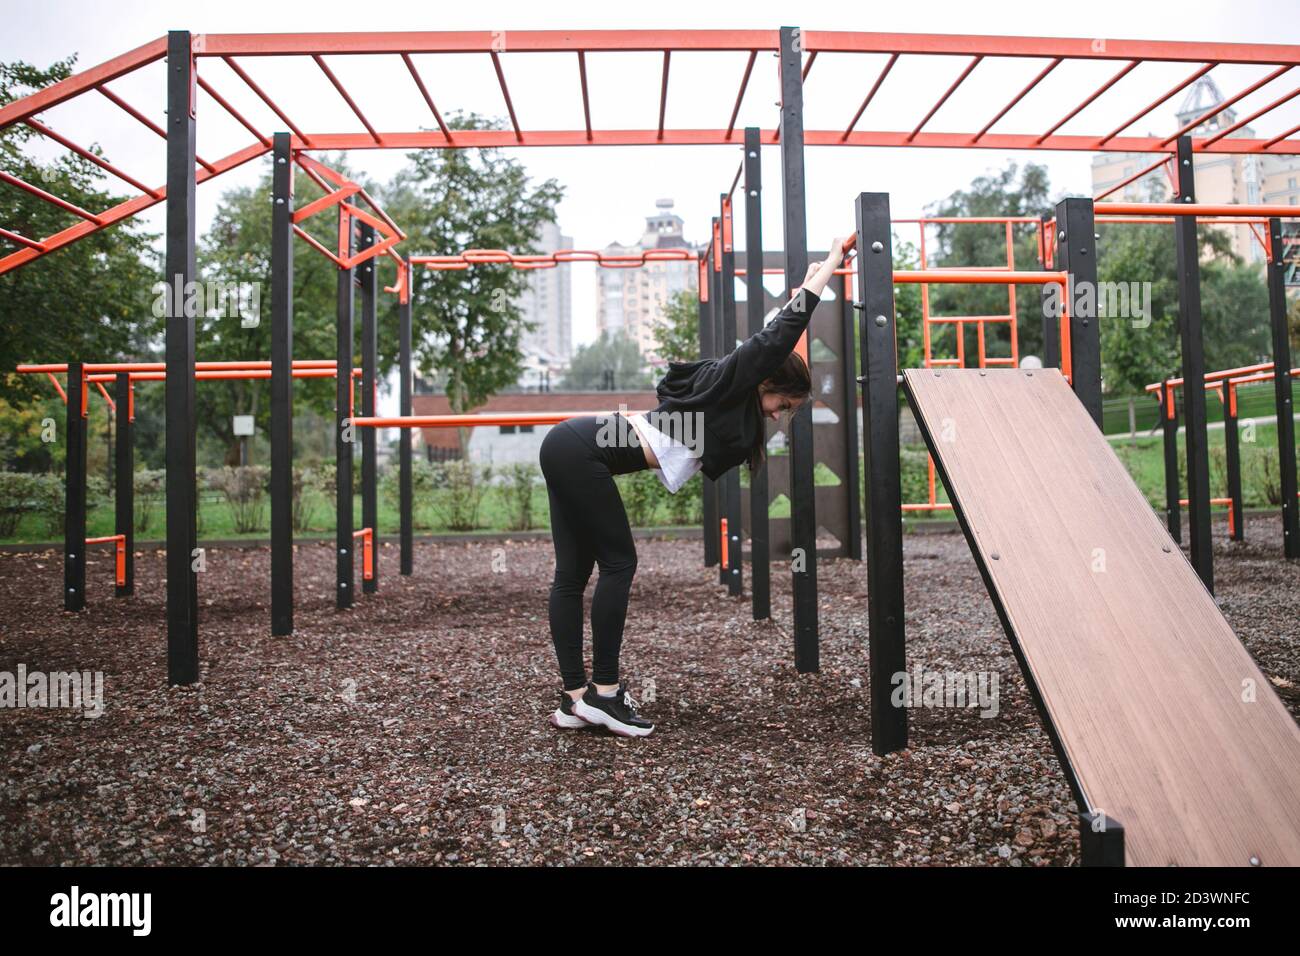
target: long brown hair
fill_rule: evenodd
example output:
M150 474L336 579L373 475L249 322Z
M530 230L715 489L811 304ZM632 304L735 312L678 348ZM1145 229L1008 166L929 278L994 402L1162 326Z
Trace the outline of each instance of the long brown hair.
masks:
M763 391L802 401L811 394L812 386L809 368L800 353L792 351L779 368L754 391L752 400L758 415L760 425L752 446L749 461L751 472L760 468L765 459L766 445L766 429L763 425L763 415L761 397Z

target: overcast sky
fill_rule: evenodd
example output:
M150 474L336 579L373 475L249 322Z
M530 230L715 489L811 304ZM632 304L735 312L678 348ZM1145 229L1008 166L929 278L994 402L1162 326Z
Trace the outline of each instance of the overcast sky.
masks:
M22 4L4 0L10 14L0 41L0 60L22 59L42 66L76 52L84 69L176 28L200 32L296 32L310 30L494 30L578 28L773 28L788 24L816 29L1300 43L1300 3L1295 0L1234 0L1230 2L1094 0L1081 5L1043 0L925 0L919 3L801 4L764 2L548 3L496 0L491 4L319 1L303 4L242 0L196 3L167 0L54 0ZM537 179L556 178L566 189L558 220L578 249L636 240L658 197L672 197L691 240L701 242L740 161L738 146L696 147L526 148L511 151ZM889 191L895 217L908 216L1010 160L1045 162L1055 191L1088 194L1090 154L869 148L808 148L807 153L809 243L816 248L852 227L852 199L860 190ZM653 128L657 121L660 54L588 54L594 126ZM581 97L573 55L505 55L502 60L520 121L527 128L581 128ZM99 142L111 160L148 182L163 183L163 143L99 97L48 111L44 120L79 143ZM669 127L726 126L746 54L674 56L666 123ZM428 113L397 58L335 58L333 68L380 130L428 126ZM904 58L857 128L910 129L962 69L965 58ZM247 68L306 129L361 130L309 61L256 60ZM822 57L810 75L805 93L808 127L845 127L880 69L877 57ZM1029 60L981 65L926 129L974 129L992 116L1044 64ZM504 106L488 57L420 60L431 94L444 113L458 107L504 116ZM996 128L1000 132L1042 131L1116 70L1110 62L1062 67ZM1119 122L1188 73L1186 66L1145 65L1064 128L1063 133L1096 131L1108 121ZM775 125L776 60L763 55L757 64L737 125ZM207 158L223 156L247 143L250 135L201 98L199 152ZM202 74L266 132L281 126L223 64L203 59ZM164 100L161 63L114 83L117 92L161 123ZM765 148L765 244L780 246L778 150ZM592 266L574 268L575 342L594 336ZM221 190L254 181L263 167L255 163L199 187L200 229L206 226ZM352 164L382 181L405 162L402 152L354 151ZM1221 67L1213 73L1228 96L1266 72L1256 67ZM1244 113L1296 87L1297 69L1240 104ZM1174 101L1135 126L1132 133L1172 133ZM1270 136L1298 122L1299 98L1258 127ZM161 206L142 218L155 232L162 229Z

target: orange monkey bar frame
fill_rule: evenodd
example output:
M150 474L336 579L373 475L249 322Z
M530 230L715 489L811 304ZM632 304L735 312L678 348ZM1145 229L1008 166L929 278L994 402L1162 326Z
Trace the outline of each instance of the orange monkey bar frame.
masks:
M374 536L373 529L368 527L353 531L353 540L361 538L363 548L363 580L373 580L374 576L373 551L373 542Z

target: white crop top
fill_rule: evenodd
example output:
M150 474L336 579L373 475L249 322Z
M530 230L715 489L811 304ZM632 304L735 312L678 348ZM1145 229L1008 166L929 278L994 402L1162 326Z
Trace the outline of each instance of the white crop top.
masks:
M636 414L628 417L641 442L651 448L661 467L652 469L669 492L675 494L693 476L702 468L702 459L697 452L654 427L643 414Z

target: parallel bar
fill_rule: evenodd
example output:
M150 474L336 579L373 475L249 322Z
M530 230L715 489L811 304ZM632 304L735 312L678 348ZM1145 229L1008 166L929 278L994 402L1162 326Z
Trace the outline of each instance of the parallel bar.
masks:
M513 104L504 75L501 63L497 51L493 49L490 54L516 138L518 141L522 142L523 136L520 126L518 122Z
M34 119L27 119L26 124L44 136L58 143L81 157L103 169L136 189L157 199L162 198L161 190L150 187L114 166L96 154L84 148Z
M69 363L65 428L66 453L65 460L64 610L76 612L85 608L86 550L86 471L87 425L83 409L84 396L86 387L81 363Z
M197 513L195 436L196 426L194 381L195 363L195 316L187 314L184 291L197 275L195 252L195 71L191 54L192 38L188 30L168 33L167 76L167 174L165 280L170 287L165 338L166 378L165 386L167 629L168 679L172 685L188 685L199 680L198 640Z
M401 57L418 89L424 99L440 129L449 142L452 140L452 135L435 104L422 78L408 53L402 52Z
M757 55L757 50L751 50L726 129L728 138L730 137L735 125L739 110L749 82Z
M412 437L410 429L402 429L399 434L399 474L400 574L410 576L413 572L413 548ZM413 381L412 358L412 318L411 289L409 284L404 294L399 295L398 317L399 327L399 414L406 417L412 414ZM413 283L413 274L410 270L409 256L407 256L405 274L407 283Z
M277 132L274 136L272 191L273 198L271 240L271 374L270 397L271 419L271 627L272 635L290 635L294 629L293 499L293 305L294 272L293 249L293 166L289 133Z
M311 140L261 88L231 56L223 56L223 60L232 71L259 97L294 134L307 148L312 145Z
M1057 222L1055 260L1057 267L1063 269L1069 278L1065 300L1069 316L1069 366L1072 388L1100 429L1102 425L1102 404L1099 320L1097 314L1097 269L1093 206L1091 199L1068 198L1057 204L1055 213Z
M907 748L907 709L893 704L894 674L906 672L903 572L902 519L895 311L892 280L892 241L888 193L861 193L855 203L855 225L858 238L857 281L861 299L860 326L864 442L863 451L868 602L868 624L872 750L879 755Z
M815 489L815 466L811 400L790 415L789 450L793 592L793 616L796 670L802 673L819 671L819 628L818 624ZM800 46L797 28L781 27L779 60L781 89L780 131L783 221L786 291L789 296L803 280L808 263L803 125L803 93L800 69ZM806 332L801 341L809 341Z
M584 121L587 141L591 141L593 135L591 121L590 102L584 50L577 51L580 80L580 86L582 94Z
M197 84L231 116L248 130L262 144L270 146L273 141L263 133L240 113L205 80L200 76L196 76Z
M745 246L745 262L751 277L746 283L747 335L754 335L765 326L765 292L761 280L763 257L761 206L762 175L761 166L760 129L748 126L745 131L744 160L746 241ZM765 456L761 466L750 474L750 537L752 617L755 621L771 618L771 586L768 464Z
M669 79L671 51L666 50L663 52L661 90L659 108L657 132L659 138L662 139L664 128Z
M349 426L351 411L352 383L350 377L340 376L336 380L335 439L336 463L336 607L342 611L353 606L353 537L354 523L353 500L353 443L354 429ZM353 269L339 268L337 278L336 359L339 367L351 367L353 360ZM350 257L354 244L352 223L346 211L339 208L339 248L342 258Z
M115 379L115 465L114 469L115 491L115 534L123 536L124 560L124 576L116 591L117 596L131 596L134 592L134 479L133 416L132 385L128 373L118 373Z
M1287 559L1300 559L1300 509L1297 502L1297 466L1292 387L1288 375L1274 374L1274 392L1278 443L1284 554ZM1280 219L1274 218L1269 221L1270 255L1267 274L1273 361L1275 370L1291 369L1291 364L1286 290L1284 281L1285 253Z
M1205 392L1203 388L1192 387L1183 389L1188 496L1189 539L1191 561L1209 592L1214 592L1213 557L1211 532L1208 445ZM1176 216L1174 226L1179 294L1179 326L1183 376L1186 381L1202 382L1205 374L1202 329L1199 258L1200 246L1196 219L1188 216ZM1195 184L1191 138L1184 136L1178 139L1176 164L1179 200L1183 203L1195 204Z
M167 130L159 126L141 112L118 95L105 87L99 86L98 92L140 123L163 139L167 139ZM196 153L195 162L211 174L216 174L218 170L213 164L208 162Z
M0 169L0 181L16 187L61 209L97 225L101 225L102 221L99 215L90 212L78 206L12 175Z
M361 412L364 417L376 415L375 401L377 385L377 269L373 259L358 267L361 311L361 353L363 374L361 388ZM373 554L378 555L378 488L377 433L375 429L366 428L361 434L362 450L362 526L370 530L369 542ZM363 593L375 593L378 589L378 561L372 561L369 575L363 577ZM376 244L376 233L370 225L364 223L360 229L360 245L363 250Z

